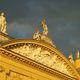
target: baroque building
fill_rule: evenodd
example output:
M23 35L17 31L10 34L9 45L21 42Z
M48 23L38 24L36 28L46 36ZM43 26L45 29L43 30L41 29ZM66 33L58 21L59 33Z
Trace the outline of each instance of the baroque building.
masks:
M45 20L43 20L41 24L43 28L43 31L41 35L37 30L34 34L32 39L16 39L9 36L6 29L7 25L6 20L4 16L4 13L1 13L0 18L0 80L80 80L80 54L78 50L76 54L76 58L77 59L73 60L73 55L71 54L70 53L69 58L65 58L67 57L63 55L63 53L58 50L55 45L52 41L50 37L49 39L48 32L48 27Z

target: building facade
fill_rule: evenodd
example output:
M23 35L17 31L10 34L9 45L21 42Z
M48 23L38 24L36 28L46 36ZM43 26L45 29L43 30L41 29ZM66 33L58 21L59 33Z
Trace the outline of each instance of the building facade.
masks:
M48 36L48 27L45 20L43 20L41 24L43 28L43 32L41 35L38 30L35 32L32 39L16 39L9 36L6 29L7 25L6 24L6 20L4 16L4 13L2 13L0 17L0 80L80 80L80 63L79 50L76 54L76 58L74 61L71 53L68 59L63 55L63 53L58 50L55 45L52 41Z

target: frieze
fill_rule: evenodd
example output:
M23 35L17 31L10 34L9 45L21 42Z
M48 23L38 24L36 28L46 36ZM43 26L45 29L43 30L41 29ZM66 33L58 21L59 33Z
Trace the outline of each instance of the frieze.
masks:
M12 49L10 49L10 50L20 54L31 59L36 61L51 68L55 69L63 73L70 75L67 69L65 64L63 63L65 62L60 61L57 56L56 54L55 56L55 52L52 57L51 54L49 51L41 49L41 47L36 47L38 48L34 47L33 47L29 45L23 45L23 46Z
M65 80L67 80L69 78L71 80L73 79L69 76L67 75L65 75L57 71L52 69L40 64L35 62L35 61L30 60L29 58L23 57L21 55L14 53L10 51L4 50L5 49L1 50L0 49L1 55L1 56L6 57L8 58L9 56L9 59L14 60L17 62L20 62L22 64L31 66L39 70L46 72L48 74L53 76L54 75L58 77L61 77L63 79L65 76ZM72 80L77 80L75 78ZM7 52L8 54L9 55L6 54Z
M62 72L63 73L71 76L71 75L75 76L73 73L72 69L71 71L70 68L64 60L58 55L53 51L46 47L40 45L29 43L17 43L19 44L15 44L10 46L4 47L7 49L17 53L31 59L44 65L56 70ZM72 70L72 74L71 73Z

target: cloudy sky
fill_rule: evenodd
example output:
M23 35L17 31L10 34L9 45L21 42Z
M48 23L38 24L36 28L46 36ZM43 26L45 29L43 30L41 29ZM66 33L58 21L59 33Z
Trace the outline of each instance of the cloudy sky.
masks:
M8 27L7 28L7 32L8 32L10 36L12 36L16 38L32 38L33 34L36 30L37 29L38 29L42 32L43 30L41 26L41 21L45 18L48 25L49 31L49 35L52 39L59 50L60 50L67 56L71 53L75 54L75 52L79 49L80 51L80 0L0 0L0 12L5 12L5 14L7 22Z

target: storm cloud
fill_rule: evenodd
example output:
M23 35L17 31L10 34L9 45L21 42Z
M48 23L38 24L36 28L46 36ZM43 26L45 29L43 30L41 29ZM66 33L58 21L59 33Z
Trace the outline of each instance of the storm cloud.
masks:
M71 53L75 54L75 52L79 49L80 51L80 0L0 0L0 12L5 12L5 14L8 24L7 30L9 34L10 35L16 38L32 38L34 31L35 33L35 31L37 27L41 32L43 30L41 26L41 21L45 18L47 22L49 29L49 35L52 39L59 50L60 50L67 56Z

